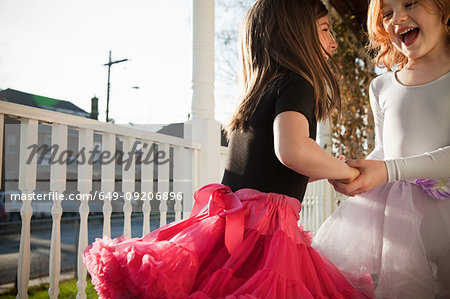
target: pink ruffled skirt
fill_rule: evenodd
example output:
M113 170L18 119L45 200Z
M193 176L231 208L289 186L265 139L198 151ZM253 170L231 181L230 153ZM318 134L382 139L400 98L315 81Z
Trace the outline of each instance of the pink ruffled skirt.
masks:
M301 204L297 199L274 193L264 193L250 189L243 189L233 193L228 186L213 183L198 190L195 195L196 202L190 218L169 224L154 231L142 238L127 239L123 236L116 239L105 238L97 240L85 250L83 257L96 289L102 298L368 298L352 287L334 265L321 255L311 248L311 234L297 225ZM368 278L365 282L370 290L372 281Z

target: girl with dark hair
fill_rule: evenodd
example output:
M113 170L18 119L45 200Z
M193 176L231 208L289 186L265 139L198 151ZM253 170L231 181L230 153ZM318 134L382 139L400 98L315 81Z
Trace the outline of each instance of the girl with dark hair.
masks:
M317 120L326 118L334 108L340 109L339 88L331 73L326 61L337 46L330 33L330 26L326 9L320 0L258 0L248 13L241 37L242 79L243 86L240 103L232 118L229 128L230 143L228 160L222 183L208 185L195 192L195 204L190 218L164 226L142 238L128 240L123 237L116 239L99 239L85 251L84 258L96 289L103 298L361 298L368 298L355 290L333 264L311 248L311 235L297 224L308 177L318 179L327 178L351 182L360 172L326 153L315 141ZM371 288L370 276L365 282Z

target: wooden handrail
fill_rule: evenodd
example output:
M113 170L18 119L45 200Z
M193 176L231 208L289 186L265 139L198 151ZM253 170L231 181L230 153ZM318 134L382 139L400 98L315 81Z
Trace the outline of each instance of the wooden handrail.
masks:
M6 116L10 115L16 117L39 120L38 121L51 124L56 123L63 124L69 126L75 126L82 129L90 129L96 132L110 133L121 136L133 137L138 139L149 140L159 143L163 143L178 146L183 146L188 148L197 149L201 149L201 143L189 141L185 139L162 134L153 132L149 132L139 128L134 128L123 125L101 122L97 120L67 114L18 104L0 101L0 111Z

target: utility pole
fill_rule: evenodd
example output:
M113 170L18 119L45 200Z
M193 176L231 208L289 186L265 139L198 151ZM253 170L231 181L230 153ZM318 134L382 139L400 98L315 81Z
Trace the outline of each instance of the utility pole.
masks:
M115 64L123 62L128 61L128 59L125 59L113 61L111 59L111 49L109 52L109 62L105 64L104 65L104 66L108 66L108 74L107 91L107 95L106 114L106 122L109 122L109 109L110 91L110 70L112 65Z

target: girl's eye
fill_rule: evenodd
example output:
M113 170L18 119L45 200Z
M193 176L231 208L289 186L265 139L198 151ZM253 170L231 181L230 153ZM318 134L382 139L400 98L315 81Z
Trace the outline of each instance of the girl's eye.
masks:
M411 1L407 3L406 3L405 7L408 8L414 7L418 2L419 1Z
M382 15L383 19L388 19L392 16L392 12L390 11L386 12L385 11Z

